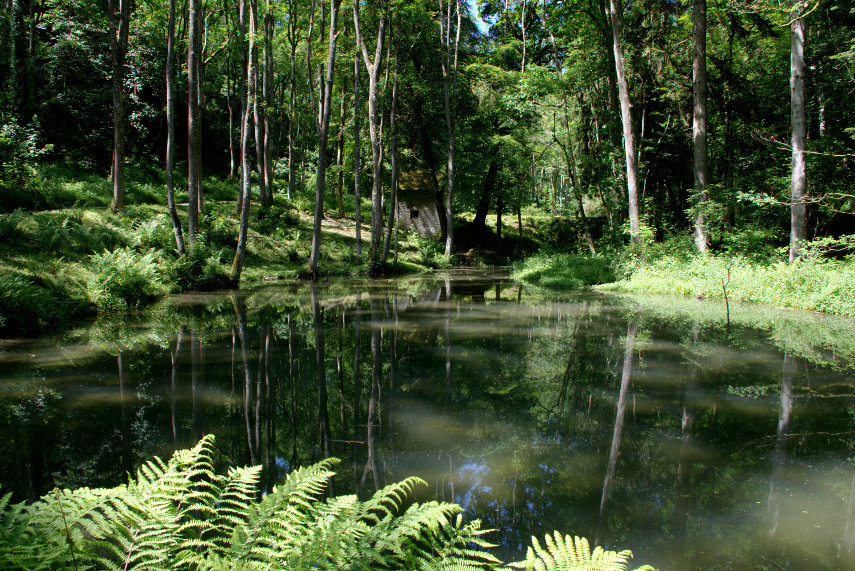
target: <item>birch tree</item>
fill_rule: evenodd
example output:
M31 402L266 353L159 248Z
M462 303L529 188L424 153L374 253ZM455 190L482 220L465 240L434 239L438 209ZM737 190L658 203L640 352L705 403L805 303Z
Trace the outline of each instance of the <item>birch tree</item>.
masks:
M624 63L622 43L622 9L620 0L609 0L609 13L612 32L613 48L622 122L627 178L628 209L631 241L636 244L639 240L640 224L638 192L638 171L635 151L636 147L632 124L631 104Z
M791 263L802 256L803 243L807 238L807 216L805 200L807 188L806 171L806 157L805 80L804 46L805 40L805 28L804 15L805 3L801 0L795 0L792 5L791 20L791 55L790 74L792 147L791 172L791 226L789 259Z
M699 252L707 252L709 245L709 237L705 221L704 208L707 199L706 192L708 177L707 125L706 35L706 0L694 0L693 7L694 24L693 31L693 155L695 200L697 209L694 222L694 238L696 247Z

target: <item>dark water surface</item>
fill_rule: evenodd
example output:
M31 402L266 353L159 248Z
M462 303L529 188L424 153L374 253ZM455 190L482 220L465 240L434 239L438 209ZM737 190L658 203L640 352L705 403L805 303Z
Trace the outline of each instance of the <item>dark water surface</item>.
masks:
M264 464L268 487L294 467L329 456L341 457L333 492L369 494L378 487L415 474L429 482L419 498L454 501L489 528L503 558L520 557L530 537L557 529L609 547L633 549L635 564L650 563L662 569L851 569L855 532L855 321L808 313L732 304L729 319L723 303L594 294L545 294L526 290L498 272L464 270L391 282L370 280L273 286L247 293L182 296L131 322L103 320L56 337L0 341L0 483L19 500L37 497L55 486L114 486L144 460L193 444L204 433L215 433L219 450L235 464Z

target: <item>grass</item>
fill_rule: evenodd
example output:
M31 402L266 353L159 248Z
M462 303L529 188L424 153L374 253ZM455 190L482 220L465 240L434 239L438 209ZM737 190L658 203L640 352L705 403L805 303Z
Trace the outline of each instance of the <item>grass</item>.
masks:
M569 289L581 289L594 285L614 281L614 272L610 262L607 258L564 253L552 254L541 253L514 265L512 278L543 287Z
M855 316L855 260L849 259L837 260L809 259L791 264L780 262L765 264L755 262L740 256L712 255L696 255L687 259L677 256L667 256L639 267L626 278L601 288L612 291L661 293L706 298L724 298L725 292L730 301L743 301L790 308L818 311L838 315Z
M205 203L196 243L184 258L177 255L171 224L165 212L165 187L152 176L137 172L128 182L127 206L118 215L109 211L110 191L109 179L88 173L72 173L67 168L45 168L32 183L40 188L39 201L53 200L64 207L47 210L16 210L0 215L0 285L5 293L0 299L0 334L29 334L64 326L97 313L118 313L146 306L172 292L225 288L236 245L239 220L235 210L236 182L212 178L204 180ZM312 216L280 196L275 207L267 208L252 203L247 250L240 286L244 288L272 280L293 279L307 266L312 236ZM367 275L369 228L362 224L363 260L356 258L356 226L353 218L327 218L323 221L320 267L323 276ZM399 263L387 265L387 273L421 272L444 263L428 242L403 232L399 246ZM187 210L179 206L179 215L186 230ZM176 202L186 202L186 195L179 194Z

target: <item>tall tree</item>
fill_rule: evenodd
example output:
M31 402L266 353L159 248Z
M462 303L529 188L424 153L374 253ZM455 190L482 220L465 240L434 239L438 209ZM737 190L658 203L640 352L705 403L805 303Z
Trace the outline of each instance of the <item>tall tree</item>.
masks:
M694 26L693 27L693 141L694 187L696 205L697 209L694 222L694 236L696 248L700 252L707 252L709 245L709 237L705 220L704 209L707 198L706 189L708 178L707 125L706 30L706 0L694 0L693 7Z
M373 61L370 57L361 27L359 7L359 0L355 0L353 4L353 14L357 46L361 50L363 61L369 76L368 103L369 134L372 150L372 206L371 237L369 253L369 261L372 265L377 261L382 235L382 153L380 115L378 108L378 87L386 25L386 15L381 11L379 17L376 43Z
M273 11L273 5L270 0L266 0L266 8L264 20L263 49L262 97L263 123L262 127L263 135L263 161L265 173L264 179L266 184L265 206L273 206L273 139L270 115L273 110L273 88L273 43L275 28L275 23Z
M334 70L336 47L338 35L337 28L337 19L341 0L330 0L331 9L330 14L328 58L325 82L319 82L319 95L322 105L322 111L318 119L318 164L316 184L316 197L314 215L312 243L308 271L309 275L315 280L318 275L318 266L321 236L321 223L323 216L323 206L326 170L326 153L333 92Z
M113 118L113 194L111 207L114 212L123 208L125 188L124 176L125 156L124 115L124 69L128 46L130 13L130 0L118 0L118 21L116 10L116 0L108 0L108 11L110 44L112 60L112 96Z
M609 0L609 11L612 33L614 59L620 104L627 177L628 212L629 216L631 241L636 244L639 240L640 223L638 193L638 177L637 158L635 152L635 140L632 122L631 104L624 63L622 43L622 9L620 0Z
M354 79L353 83L354 131L353 137L354 141L353 157L354 163L354 183L355 205L356 247L356 252L357 260L361 262L361 202L360 169L361 160L360 151L360 124L359 117L360 113L359 104L359 57L358 53L360 49L357 45L354 51Z
M446 232L445 255L451 256L453 248L453 200L457 112L457 77L459 44L462 14L459 0L454 0L455 7L453 12L451 0L448 0L443 14L443 0L440 0L440 32L441 46L440 55L443 78L444 101L448 140L447 182L445 201ZM452 12L456 14L456 25L452 24ZM454 40L452 49L452 29L454 29Z
M187 69L188 77L188 229L190 245L194 243L198 225L200 176L201 176L201 113L199 97L199 69L201 62L200 46L201 18L199 0L189 0Z
M398 156L397 141L397 115L399 83L399 51L401 31L401 18L400 13L395 27L394 56L395 60L392 93L392 100L390 114L390 124L389 128L391 163L391 191L390 210L380 265L385 267L390 247L392 231L397 215Z
M250 130L252 126L251 117L252 108L256 95L257 58L253 57L256 50L257 0L241 0L241 13L246 14L249 27L247 38L246 79L244 83L246 88L246 104L243 111L241 134L241 193L240 220L238 241L230 275L231 280L235 286L239 285L246 248L249 218L251 185ZM249 14L245 13L248 6Z
M805 106L805 64L804 59L805 27L804 16L805 2L801 0L793 0L791 15L791 56L790 71L792 150L791 169L791 224L789 261L792 262L801 257L803 250L803 243L807 238L807 213L805 201L807 191L806 168L806 129Z
M167 207L172 224L177 248L180 255L184 255L185 250L182 226L176 210L173 174L174 169L175 139L174 67L175 51L175 0L169 0L169 9L167 37L166 86L166 111L167 127L166 162Z

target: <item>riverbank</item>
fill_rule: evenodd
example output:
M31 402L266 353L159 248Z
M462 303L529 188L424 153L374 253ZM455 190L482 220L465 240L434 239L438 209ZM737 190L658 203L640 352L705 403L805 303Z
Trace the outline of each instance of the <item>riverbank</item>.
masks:
M556 288L571 288L590 287L603 291L676 295L702 299L715 298L727 301L742 301L787 308L815 311L836 315L855 316L855 262L849 257L834 259L815 251L792 265L783 260L754 260L735 254L672 254L646 260L630 260L616 256L612 258L575 255L537 255L514 266L513 278L538 286Z

